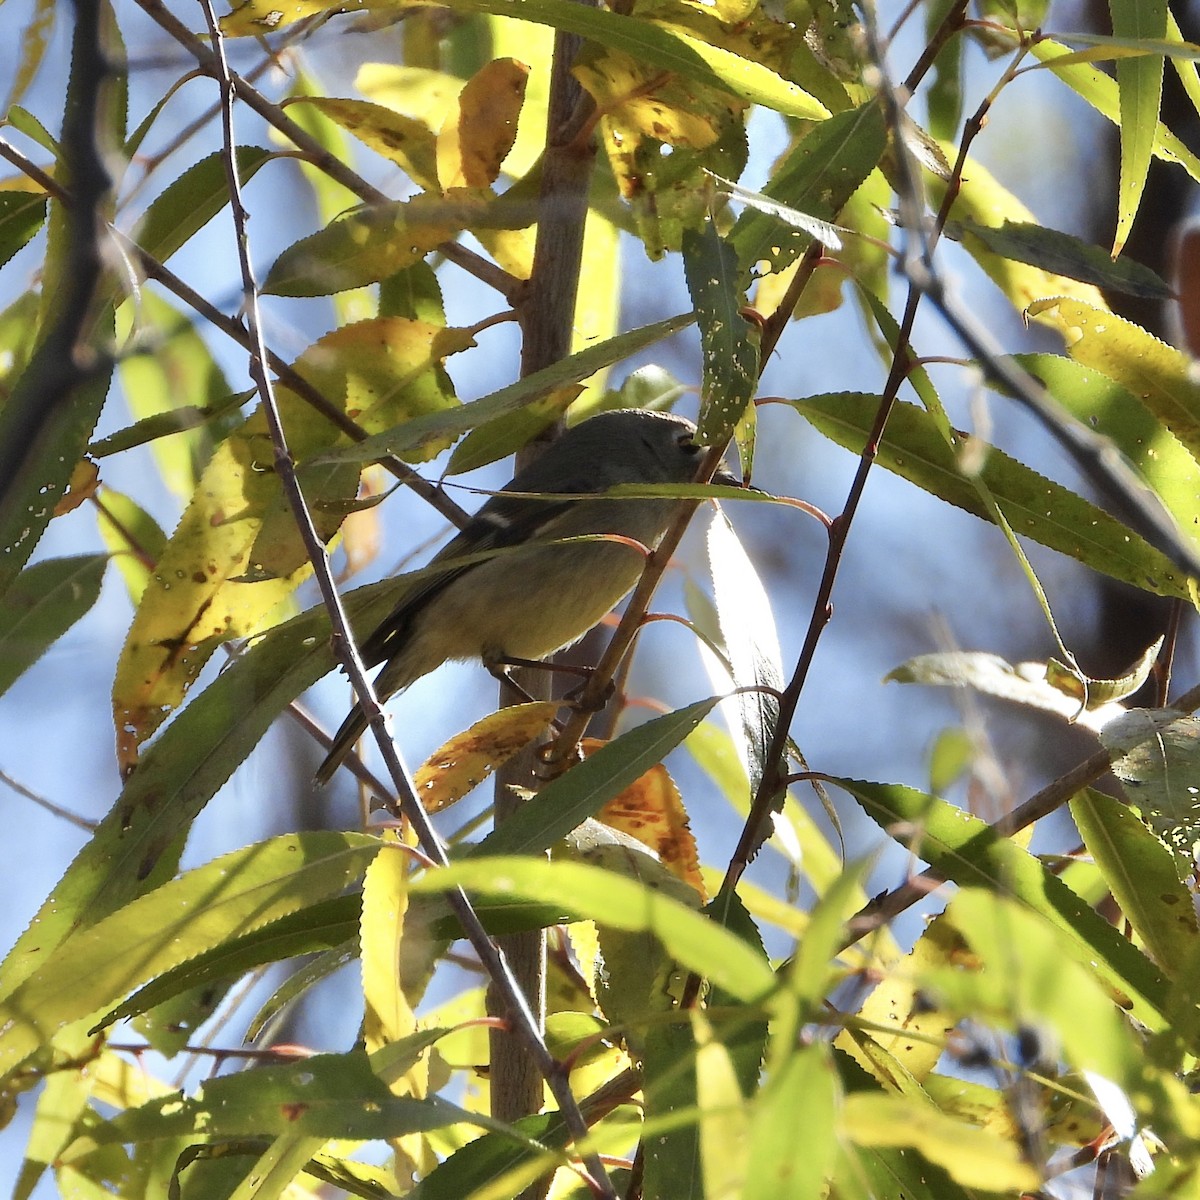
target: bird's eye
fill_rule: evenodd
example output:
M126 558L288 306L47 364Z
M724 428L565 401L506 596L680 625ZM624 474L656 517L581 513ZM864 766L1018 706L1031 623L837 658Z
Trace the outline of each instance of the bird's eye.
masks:
M690 454L697 455L701 453L703 448L699 446L692 440L692 436L687 433L683 433L678 437L677 442L681 449Z

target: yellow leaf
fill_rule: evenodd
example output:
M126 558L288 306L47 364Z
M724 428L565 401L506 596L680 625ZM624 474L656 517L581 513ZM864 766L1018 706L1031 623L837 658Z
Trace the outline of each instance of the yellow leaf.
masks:
M704 882L700 872L697 849L680 793L665 766L660 764L647 771L631 785L604 805L596 815L600 822L632 837L655 852L663 864L677 877L692 886L703 900L707 899ZM593 739L586 739L583 745L585 753L594 751L601 744Z
M462 798L500 766L521 751L546 728L557 709L556 703L546 701L507 707L484 718L448 741L417 770L414 777L417 793L428 812L435 813Z
M217 644L255 632L309 571L307 555L282 496L265 419L259 409L219 445L145 589L118 664L112 697L120 763L126 769L136 761L137 747L179 703ZM353 417L370 432L385 429L409 417L457 404L442 364L445 356L472 344L469 333L402 318L380 318L335 330L308 349L293 366L335 407ZM278 399L289 442L323 533L331 533L354 498L358 477L354 469L305 468L305 459L348 442L346 436L287 388L279 388Z
M459 95L457 109L449 113L437 141L437 160L438 176L443 189L462 187L488 188L496 181L502 164L515 140L529 71L528 67L513 59L497 59L487 64L468 81Z

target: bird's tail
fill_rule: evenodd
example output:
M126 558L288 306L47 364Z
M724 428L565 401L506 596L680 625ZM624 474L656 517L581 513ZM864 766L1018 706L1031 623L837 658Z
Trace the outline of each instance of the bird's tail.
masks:
M369 723L360 705L356 703L335 734L331 748L315 773L315 782L320 785L326 784L351 751L356 741L367 731Z

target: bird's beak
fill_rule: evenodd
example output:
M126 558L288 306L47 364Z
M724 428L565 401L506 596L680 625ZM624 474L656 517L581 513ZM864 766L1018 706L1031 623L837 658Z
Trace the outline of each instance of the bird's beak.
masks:
M734 487L744 490L760 491L762 490L746 482L740 477L731 472L727 467L722 466L713 474L711 482L718 485Z

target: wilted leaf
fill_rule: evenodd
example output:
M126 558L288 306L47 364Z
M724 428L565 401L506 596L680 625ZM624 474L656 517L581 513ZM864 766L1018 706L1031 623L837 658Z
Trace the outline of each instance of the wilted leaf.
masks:
M470 792L498 768L527 746L547 728L559 706L547 701L509 706L485 717L441 746L413 773L416 792L426 810L431 813L439 812Z

